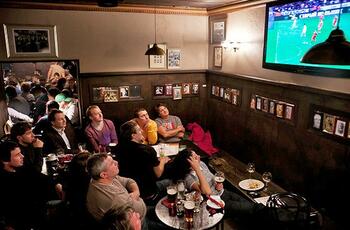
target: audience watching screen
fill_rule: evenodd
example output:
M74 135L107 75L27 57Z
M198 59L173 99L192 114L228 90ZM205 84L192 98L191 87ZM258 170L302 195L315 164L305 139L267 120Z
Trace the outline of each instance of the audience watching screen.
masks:
M297 1L279 1L268 3L266 7L265 32L263 66L265 68L300 73L340 77L348 77L350 72L350 65L335 65L309 64L301 63L301 60L308 50L315 45L324 42L328 38L332 30L338 27L344 32L346 40L349 41L350 37L350 0L301 0Z
M7 104L11 111L10 117L11 121L15 123L19 120L24 120L34 124L46 115L46 102L53 100L58 101L59 108L67 117L74 126L80 125L81 121L81 117L78 104L79 104L78 80L79 68L79 60L56 60L54 61L40 61L36 62L30 61L12 61L0 63L6 96Z

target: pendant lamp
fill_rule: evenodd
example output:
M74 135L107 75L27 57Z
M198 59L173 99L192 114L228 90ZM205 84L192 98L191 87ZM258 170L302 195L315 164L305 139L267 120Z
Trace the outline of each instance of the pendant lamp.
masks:
M301 61L302 63L315 64L343 65L350 65L350 42L346 41L343 30L339 29L340 13L341 9L339 9L339 12L337 28L332 31L331 32L328 38L325 42L320 43L310 48L303 57Z
M155 41L152 47L148 49L145 53L145 55L165 55L165 51L159 47L158 46L156 42L157 41L156 36L156 6L154 6L154 23L155 31L154 29L155 35Z

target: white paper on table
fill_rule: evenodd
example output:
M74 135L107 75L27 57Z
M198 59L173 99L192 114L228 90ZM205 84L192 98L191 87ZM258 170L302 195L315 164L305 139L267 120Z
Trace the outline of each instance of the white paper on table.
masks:
M157 157L160 157L160 149L163 148L164 157L165 156L173 156L178 154L179 150L179 143L159 143L161 144L151 146L155 149L155 150L157 153Z
M270 196L266 196L262 197L256 198L254 200L258 203L260 203L264 205L265 207L266 205L266 204Z

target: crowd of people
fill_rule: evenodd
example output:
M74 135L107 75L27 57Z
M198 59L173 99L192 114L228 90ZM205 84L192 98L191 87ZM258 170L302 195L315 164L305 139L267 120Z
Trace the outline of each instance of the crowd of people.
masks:
M165 104L159 104L154 108L159 117L154 120L150 119L147 110L143 108L135 109L134 118L120 126L119 133L112 121L104 118L101 109L96 105L89 106L86 111L86 116L91 121L84 129L86 149L79 148L78 142L81 138L77 137L74 131L74 126L68 116L60 109L57 101L52 100L47 103L46 115L41 118L33 127L28 121L16 122L11 129L10 140L1 141L0 165L0 180L3 186L0 190L0 226L9 229L48 229L54 229L62 226L63 219L71 219L70 226L65 228L108 229L128 229L132 230L147 229L168 229L157 218L155 214L155 206L161 198L165 196L167 186L180 180L185 180L185 184L188 191L195 190L205 195L216 194L221 195L226 204L225 209L228 215L253 215L263 210L262 206L249 201L235 193L217 185L214 181L214 176L205 164L195 152L185 149L172 159L165 156L158 157L155 149L149 146L161 142L178 142L184 137L185 129L179 117L169 114L169 110ZM65 154L74 154L65 174L60 180L54 179L41 173L44 159L47 155L53 153L58 155ZM62 212L67 218L59 218L55 222L47 210L56 206L62 207L62 202L69 212ZM110 150L114 154L107 154Z

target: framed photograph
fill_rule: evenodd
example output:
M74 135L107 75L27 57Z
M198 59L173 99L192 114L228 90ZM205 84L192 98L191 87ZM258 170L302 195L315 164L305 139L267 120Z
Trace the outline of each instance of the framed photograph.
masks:
M262 106L262 98L257 96L256 99L256 108L257 110L261 110Z
M186 95L191 94L191 83L183 83L182 86L184 96L186 93Z
M108 89L105 90L104 98L104 102L118 102L118 90Z
M181 58L181 50L179 49L168 49L167 56L168 54L168 69L175 69L180 68Z
M262 111L264 112L268 112L269 107L268 98L262 98Z
M119 97L122 98L129 98L129 86L120 86L119 89Z
M211 94L214 95L215 95L215 90L216 88L213 84L212 87Z
M220 87L219 86L215 86L215 90L214 95L218 97L220 96Z
M232 103L231 93L231 89L230 88L226 88L224 92L224 101L231 103Z
M166 55L149 55L149 60L150 68L159 69L165 69L166 67ZM157 44L159 48L164 49L162 50L166 51L166 44ZM150 48L154 45L152 44L150 44L149 47Z
M130 97L141 97L141 86L139 85L134 85L129 87L130 93Z
M221 19L211 20L210 25L210 32L211 32L210 36L211 40L211 44L221 44L221 42L225 41L226 37L226 18Z
M269 102L269 113L271 114L275 114L275 101L271 100Z
M157 85L155 86L154 87L154 96L160 96L164 95L164 86L162 85Z
M105 87L93 87L92 90L92 102L95 103L102 103L104 101Z
M193 94L199 94L199 84L197 83L192 83L192 87L191 92Z
M252 109L256 109L256 96L254 95L251 96L250 104L250 108Z
M220 94L219 95L222 99L224 96L224 90L226 90L222 87L220 87Z
M284 103L278 102L276 104L276 116L280 118L283 118L284 116Z
M284 118L288 120L292 120L293 119L294 107L296 107L292 104L286 104L285 107L285 114Z
M346 124L347 122L343 120L339 119L336 119L335 131L334 134L338 136L344 137L345 135Z
M237 105L239 104L239 98L238 98L240 94L240 91L236 89L232 89L231 92L232 97L231 95L232 103L232 104Z
M323 113L318 111L315 111L312 118L312 128L319 130L321 130L323 126L322 127L323 119Z
M173 88L173 100L178 100L182 99L182 87L180 86L176 86L174 87Z
M335 123L335 121L336 117L332 115L325 113L324 112L323 123L323 132L327 133L332 134L334 133Z
M55 25L10 25L3 24L7 56L8 58L25 57L58 57L57 29Z
M165 95L167 96L171 96L173 92L173 88L172 84L166 84L165 87Z
M348 130L347 137L350 138L350 123L348 123Z
M215 47L214 48L214 67L216 67L221 68L222 66L222 62L223 50L221 46L217 46Z

